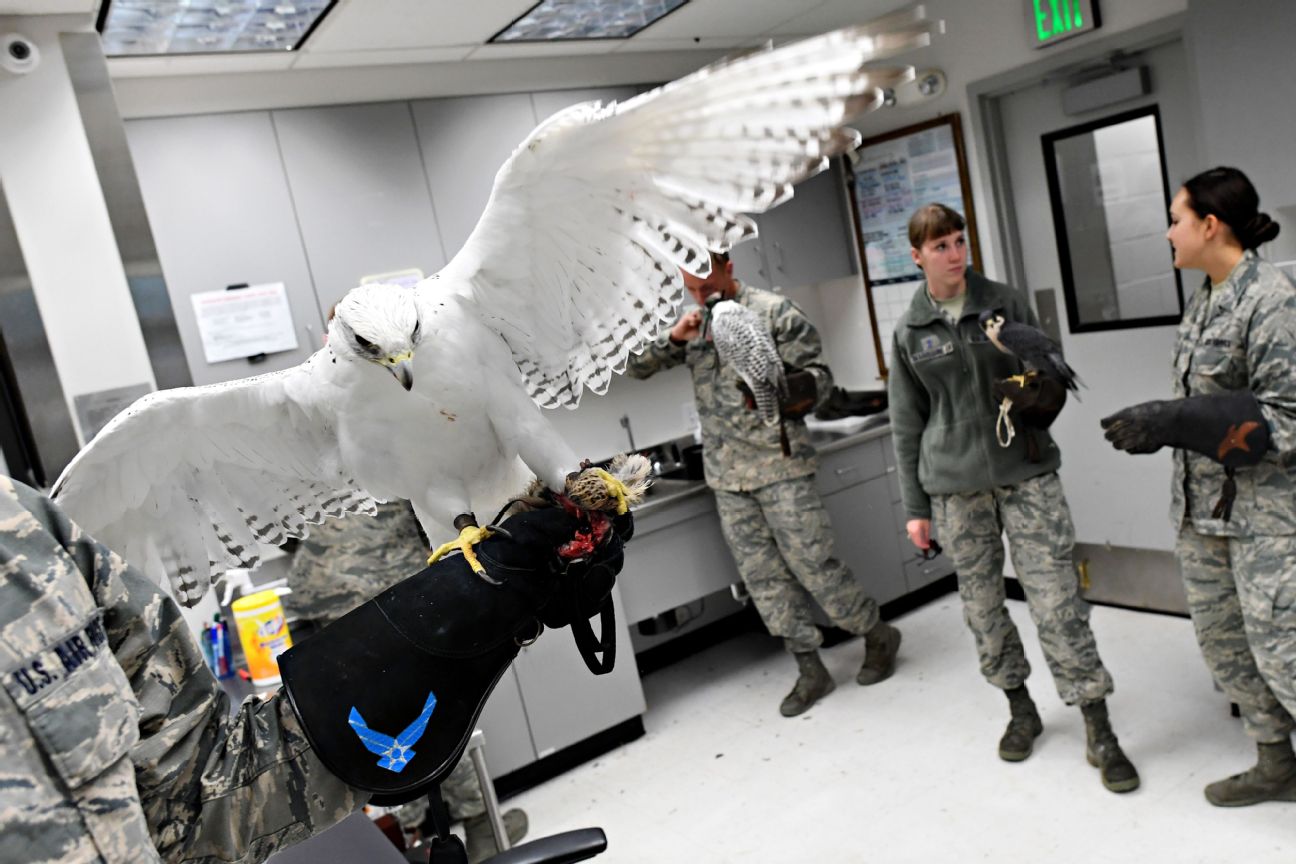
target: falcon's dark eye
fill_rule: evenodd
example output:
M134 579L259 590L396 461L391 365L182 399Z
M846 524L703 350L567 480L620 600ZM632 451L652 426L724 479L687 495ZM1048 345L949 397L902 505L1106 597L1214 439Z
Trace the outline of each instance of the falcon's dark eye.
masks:
M357 333L356 332L355 337L358 346L363 349L370 350L374 347L374 344Z

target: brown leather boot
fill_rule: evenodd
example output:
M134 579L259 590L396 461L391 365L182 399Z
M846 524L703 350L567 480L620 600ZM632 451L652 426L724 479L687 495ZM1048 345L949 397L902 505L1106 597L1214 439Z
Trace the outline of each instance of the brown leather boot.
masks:
M1100 768L1102 784L1110 791L1121 793L1137 789L1141 782L1136 769L1122 751L1110 724L1105 699L1080 706L1085 719L1087 737L1086 758L1090 765Z
M1274 743L1258 743L1258 764L1242 773L1205 786L1205 796L1211 804L1222 807L1247 806L1267 801L1296 801L1296 759L1290 739Z
M877 624L865 634L865 658L855 680L861 685L872 685L889 678L894 672L896 658L901 641L901 631L885 622L879 620Z
M835 683L824 666L817 651L793 653L799 669L799 676L791 692L785 697L780 706L780 713L786 717L792 717L805 712L819 699L831 692L835 687Z
M1024 761L1033 751L1033 742L1043 731L1042 721L1025 685L1004 691L1010 704L1011 718L999 743L998 752L1001 759L1012 762Z

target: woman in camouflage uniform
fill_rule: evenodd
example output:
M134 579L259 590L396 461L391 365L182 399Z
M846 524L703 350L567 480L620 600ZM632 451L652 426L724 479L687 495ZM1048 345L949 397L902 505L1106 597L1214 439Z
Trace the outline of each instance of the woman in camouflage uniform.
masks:
M1101 771L1103 786L1116 793L1137 789L1140 776L1121 748L1109 721L1106 699L1114 684L1100 657L1072 561L1074 534L1070 513L1057 471L1061 454L1045 428L1034 430L1038 453L1031 454L1023 434L1003 447L996 439L996 384L1023 371L1018 360L996 349L978 325L979 312L998 308L1008 320L1039 326L1022 292L990 280L968 267L964 217L942 204L928 204L914 213L908 226L913 258L926 277L895 329L888 385L893 436L909 538L920 549L930 549L933 520L957 571L965 620L975 639L983 676L1007 695L1011 716L997 751L1006 762L1028 759L1044 726L1025 683L1031 671L1020 636L1005 606L1003 534L1007 534L1009 550L1058 693L1068 705L1079 705L1086 721L1086 758Z
M1108 438L1119 448L1140 454L1174 446L1172 519L1179 531L1176 551L1198 640L1215 680L1240 709L1246 731L1257 743L1260 757L1253 769L1206 786L1206 798L1217 806L1242 806L1269 800L1296 801L1296 761L1291 742L1296 706L1296 288L1279 270L1256 255L1255 247L1276 237L1279 227L1258 209L1259 198L1248 178L1235 168L1216 168L1189 179L1172 200L1168 234L1177 268L1203 270L1207 277L1192 297L1178 331L1174 355L1174 399L1137 405L1102 420Z

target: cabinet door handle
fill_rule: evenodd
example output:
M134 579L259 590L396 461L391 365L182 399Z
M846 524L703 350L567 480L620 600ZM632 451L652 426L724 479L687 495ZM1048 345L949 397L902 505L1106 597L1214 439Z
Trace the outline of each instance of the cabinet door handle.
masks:
M842 468L837 468L834 472L836 476L841 476L851 471L858 470L859 465L852 465Z
M895 473L897 469L895 465L886 466L885 473L889 474Z

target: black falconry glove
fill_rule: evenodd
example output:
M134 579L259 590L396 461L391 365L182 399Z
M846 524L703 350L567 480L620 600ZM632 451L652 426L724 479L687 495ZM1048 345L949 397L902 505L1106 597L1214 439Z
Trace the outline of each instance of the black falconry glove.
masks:
M1153 453L1165 446L1191 450L1201 453L1230 469L1257 464L1271 446L1269 427L1253 394L1249 391L1239 390L1216 394L1189 397L1183 399L1146 402L1126 408L1101 420L1106 438L1118 449L1137 454Z
M786 395L780 400L780 407L783 417L789 419L800 419L813 411L818 397L817 382L812 372L807 369L794 369L786 366L785 377L787 388Z
M1028 462L1039 463L1044 459L1034 430L1046 430L1054 421L1066 403L1067 388L1064 382L1055 377L1032 371L995 381L992 388L999 407L999 417L996 422L996 436L1001 446L1009 446L1016 435L1015 423L1022 427Z
M1271 446L1269 427L1253 394L1249 391L1238 390L1218 394L1195 396L1177 400L1153 401L1131 406L1101 420L1107 439L1118 449L1137 454L1152 453L1165 446L1191 450L1203 454L1224 466L1226 475L1220 497L1212 510L1212 518L1229 521L1236 493L1235 468L1257 464Z
M786 392L781 396L779 404L781 416L786 419L800 419L813 411L818 397L817 383L813 374L807 369L797 369L785 364L785 378ZM745 381L740 380L736 385L744 398L746 409L755 411L757 407L754 395Z
M997 400L1007 399L1012 405L1012 413L1021 420L1023 424L1038 429L1047 429L1054 421L1066 403L1067 391L1064 383L1055 378L1031 371L1024 374L994 381L993 390Z
M511 515L476 550L499 585L478 578L463 557L445 557L382 593L278 657L286 694L316 755L331 772L350 785L373 793L372 803L389 807L427 794L448 775L463 754L485 702L521 647L535 640L545 627L571 626L581 655L595 674L610 671L615 659L615 629L610 592L623 563L623 544L633 533L632 515L581 514L560 506ZM600 614L602 635L595 637L588 618Z

